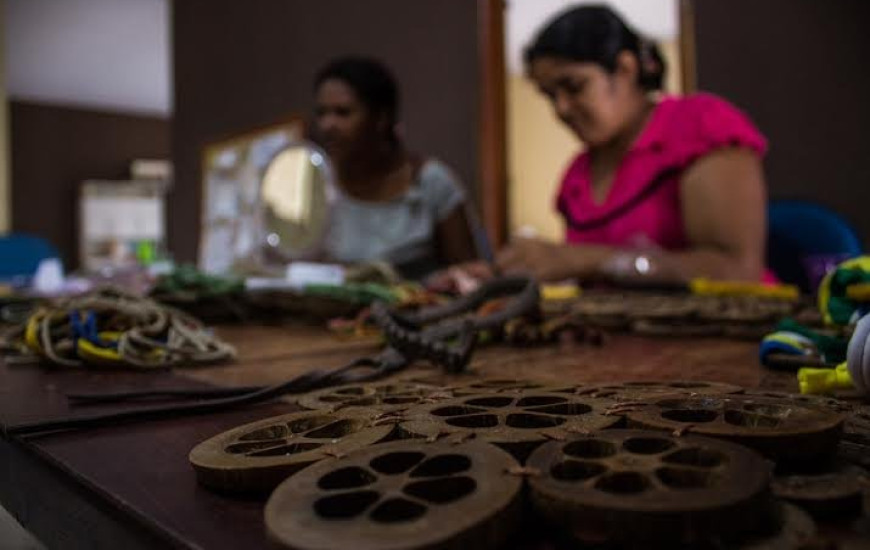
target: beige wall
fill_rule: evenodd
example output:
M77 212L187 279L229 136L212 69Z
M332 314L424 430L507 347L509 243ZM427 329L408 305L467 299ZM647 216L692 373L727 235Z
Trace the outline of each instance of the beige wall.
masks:
M9 163L8 103L6 93L5 67L4 69L5 53L3 49L5 40L2 39L5 29L3 15L5 11L4 0L0 0L0 233L8 232L11 225L11 213L9 189L9 176L10 172Z
M507 86L508 100L509 229L512 235L522 228L531 228L544 238L560 239L563 233L563 225L560 217L554 215L553 205L554 197L562 174L571 158L580 151L581 146L571 132L557 120L550 105L524 75L509 74Z
M509 212L509 230L513 234L522 229L529 228L544 238L559 240L563 238L564 229L561 217L555 213L554 199L562 174L573 157L582 150L582 146L573 135L556 118L549 104L524 75L507 74L508 128ZM681 90L678 45L676 40L659 44L668 65L668 76L665 88L668 92L677 93Z

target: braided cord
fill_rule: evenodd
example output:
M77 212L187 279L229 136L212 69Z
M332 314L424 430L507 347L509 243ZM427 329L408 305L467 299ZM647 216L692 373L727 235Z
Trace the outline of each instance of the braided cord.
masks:
M196 319L180 310L162 305L150 299L131 295L114 289L103 289L93 293L60 301L55 304L41 307L21 326L14 328L5 335L3 348L22 350L24 354L40 357L56 365L71 367L107 363L141 369L164 368L212 363L232 359L236 356L235 348L212 334ZM28 338L29 327L35 337ZM91 323L88 329L76 328Z

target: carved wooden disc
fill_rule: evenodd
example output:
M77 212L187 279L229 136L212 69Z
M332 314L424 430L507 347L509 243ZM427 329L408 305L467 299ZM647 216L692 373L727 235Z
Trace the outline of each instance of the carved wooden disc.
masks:
M821 459L832 455L840 438L845 418L843 414L820 408L798 403L784 403L778 399L740 395L707 396L664 398L657 400L651 404L626 413L630 426L696 434L726 439L746 445L779 462L807 462Z
M631 328L632 332L642 335L680 338L693 337L713 337L721 335L724 329L721 325L709 323L700 323L696 320L692 319L639 319L631 323Z
M660 381L630 381L618 383L591 384L579 389L575 394L598 398L609 399L622 402L627 401L643 401L671 395L686 395L690 396L731 394L742 391L741 387L734 385L716 382L685 380L664 380Z
M863 489L869 474L861 468L847 464L841 463L832 466L823 472L811 474L797 474L778 476L774 478L772 488L776 496L799 506L817 519L832 519L841 521L861 514L864 496Z
M377 412L358 410L336 412L308 411L273 417L238 427L222 433L199 444L190 452L189 459L196 471L199 482L213 490L241 493L261 493L269 491L291 474L323 458L343 454L378 442L390 433L393 425L377 425Z
M533 390L540 391L548 385L546 382L526 379L500 378L485 378L459 385L452 386L448 386L447 390L457 397L487 393L516 393L528 390Z
M355 407L377 408L382 411L402 410L414 405L421 404L430 398L435 399L443 399L451 395L442 389L435 386L411 382L396 381L374 384L354 384L322 389L301 396L298 400L299 405L308 409L325 410L337 410Z
M406 420L400 423L400 430L413 437L421 437L433 440L443 437L459 440L474 438L501 446L521 460L539 443L549 439L563 439L572 433L585 433L614 426L623 420L620 416L607 414L607 407L613 405L611 401L560 393L550 393L533 390L523 390L509 393L469 395L411 409L405 414Z
M870 406L856 406L848 418L845 427L844 439L854 443L862 445L866 447L870 447Z
M501 546L519 525L521 478L508 472L519 466L508 454L492 446L477 442L458 444L443 442L428 444L419 440L404 440L372 446L341 458L321 462L291 477L276 489L266 505L265 520L269 536L279 547L303 550L330 550L334 549L381 550L493 548Z
M693 436L677 437L660 432L640 430L606 430L586 436L574 436L568 440L548 443L538 448L529 458L527 467L541 474L530 478L532 502L537 510L551 522L571 531L576 538L587 542L648 543L691 543L724 536L734 538L755 528L762 522L769 503L770 464L752 450L724 441Z
M846 401L823 395L815 395L781 392L772 390L756 389L749 389L740 393L748 396L769 398L778 400L783 404L787 405L792 403L796 403L805 405L827 409L836 412L848 413L855 409L854 405Z
M633 320L654 320L662 322L688 320L695 316L699 302L695 297L682 295L674 296L652 296L634 297L628 301L628 308L627 315Z

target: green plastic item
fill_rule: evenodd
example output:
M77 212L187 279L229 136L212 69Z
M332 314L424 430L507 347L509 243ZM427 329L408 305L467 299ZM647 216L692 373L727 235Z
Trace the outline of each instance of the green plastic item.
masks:
M152 294L194 293L201 298L207 298L244 293L244 281L241 279L217 276L207 274L190 265L183 265L176 268L172 273L160 277L152 290Z
M846 325L852 322L852 318L858 306L855 302L846 296L846 290L849 286L861 283L870 283L870 272L859 268L850 268L840 267L831 276L829 288L829 297L827 303L827 312L834 323L840 325Z
M389 303L395 303L400 297L388 286L375 283L347 283L343 285L312 284L304 286L303 295L329 298L355 304L368 305L376 301L383 301Z
M156 257L155 245L152 241L142 240L144 241L139 241L136 247L136 256L139 263L146 266L150 265L155 261Z
M813 341L824 360L833 363L838 363L846 360L848 345L848 338L839 338L823 334L813 330L799 323L792 319L784 319L776 327L775 331L787 331L800 334Z

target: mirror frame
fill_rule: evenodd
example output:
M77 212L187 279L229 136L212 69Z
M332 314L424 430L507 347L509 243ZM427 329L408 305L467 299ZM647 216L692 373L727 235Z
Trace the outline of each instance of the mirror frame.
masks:
M197 241L197 266L201 268L205 265L205 255L208 248L208 241L210 237L208 211L209 199L208 176L210 172L209 168L220 151L232 147L248 148L256 141L266 135L276 132L283 131L289 135L289 143L306 140L307 129L304 117L294 113L278 118L274 122L253 127L226 135L206 143L200 148L200 176L199 233ZM258 173L258 178L263 175Z
M312 154L318 154L323 160L323 164L319 169L322 173L327 206L330 206L335 203L340 193L336 179L334 168L325 151L316 144L311 141L302 138L292 140L284 147L275 152L266 163L258 175L258 193L260 200L256 212L261 248L261 263L265 265L266 261L263 246L268 244L266 240L268 232L265 217L265 205L262 199L262 187L265 182L265 177L275 160L283 153L294 148L305 148ZM330 220L333 214L330 207L326 214L324 230L316 242L310 248L288 253L276 247L276 252L289 260L304 260L321 250L325 240L328 236L328 231ZM310 157L307 161L314 164Z

